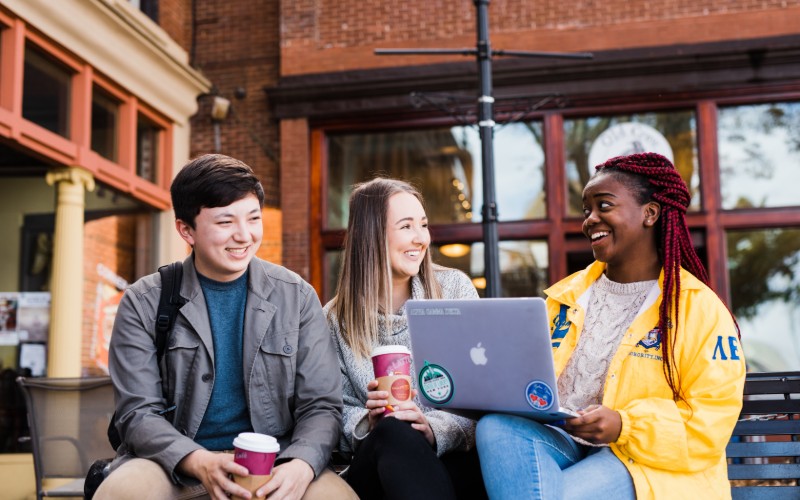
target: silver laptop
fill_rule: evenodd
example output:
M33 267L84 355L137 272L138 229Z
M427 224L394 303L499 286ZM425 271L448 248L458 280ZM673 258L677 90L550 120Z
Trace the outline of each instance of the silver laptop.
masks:
M538 298L504 298L500 299L439 300L408 300L406 306L419 398L424 405L473 417L492 412L515 414L546 422L562 420L578 415L560 407L553 361L549 327L544 299Z

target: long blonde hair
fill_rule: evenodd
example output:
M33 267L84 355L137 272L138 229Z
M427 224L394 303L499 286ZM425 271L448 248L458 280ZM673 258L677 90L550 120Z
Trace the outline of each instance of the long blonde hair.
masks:
M358 357L368 357L373 347L377 345L381 311L387 329L391 328L390 308L392 281L387 235L387 221L389 198L395 194L405 192L415 196L424 207L423 197L418 190L404 181L384 178L377 178L370 181L355 185L349 201L349 217L336 293L330 311L338 321L342 337ZM434 276L434 265L429 251L426 251L418 276L423 287L426 298L441 298L441 288Z

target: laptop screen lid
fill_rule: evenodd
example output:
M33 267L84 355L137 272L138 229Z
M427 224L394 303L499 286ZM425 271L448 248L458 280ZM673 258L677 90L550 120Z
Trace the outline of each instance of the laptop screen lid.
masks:
M513 413L542 421L561 420L575 415L560 408L554 369L548 319L544 300L540 298L503 298L499 299L434 300L408 300L406 307L419 399L426 406L472 415L489 412Z

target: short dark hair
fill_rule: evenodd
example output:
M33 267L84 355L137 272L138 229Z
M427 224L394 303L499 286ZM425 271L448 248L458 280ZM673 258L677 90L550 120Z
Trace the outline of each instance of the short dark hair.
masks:
M243 162L234 158L219 154L206 154L190 160L178 173L170 186L171 196L176 218L194 228L195 219L202 208L226 207L252 193L258 198L260 206L264 206L264 194L263 187L251 168Z

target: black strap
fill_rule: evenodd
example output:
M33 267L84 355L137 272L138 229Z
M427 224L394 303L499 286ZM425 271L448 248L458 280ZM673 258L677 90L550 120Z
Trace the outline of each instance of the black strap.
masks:
M180 291L182 279L182 262L178 261L158 268L162 285L156 320L155 344L157 349L157 358L160 367L160 362L163 357L167 343L167 339L180 307L186 302L180 295Z
M180 294L182 279L182 262L178 261L158 268L161 279L161 290L156 319L155 344L157 351L157 360L159 371L167 344L167 340L173 325L179 309L186 301ZM121 445L121 439L115 425L116 413L113 414L107 432L110 443L115 450Z

